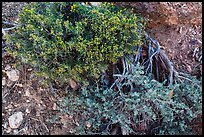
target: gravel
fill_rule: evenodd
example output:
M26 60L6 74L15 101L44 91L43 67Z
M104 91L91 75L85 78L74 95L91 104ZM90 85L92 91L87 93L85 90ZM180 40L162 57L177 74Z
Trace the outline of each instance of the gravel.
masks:
M19 12L20 12L27 2L2 2L2 20L11 21L15 21L17 20L17 16Z

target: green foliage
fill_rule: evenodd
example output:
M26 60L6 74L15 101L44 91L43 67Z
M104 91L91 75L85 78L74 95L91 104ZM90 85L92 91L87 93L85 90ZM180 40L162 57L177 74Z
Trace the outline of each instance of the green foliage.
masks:
M10 42L14 42L15 47L9 51L14 55L20 58L25 62L30 64L38 69L38 75L44 76L46 79L57 80L66 82L71 78L72 78L80 82L84 82L88 79L98 79L101 71L106 69L109 63L115 63L120 56L135 53L134 47L141 45L143 34L140 33L142 29L142 19L138 17L129 10L123 10L108 3L104 3L98 7L92 7L76 2L37 2L25 7L19 15L19 22L21 25L15 32L14 36L10 37Z
M114 124L118 124L125 129L128 134L168 134L172 135L183 134L193 134L191 129L188 124L188 123L200 113L202 113L202 92L200 87L188 81L180 82L169 87L164 86L163 84L158 82L154 80L150 80L147 76L144 75L143 67L137 66L132 74L125 75L124 82L117 83L117 87L112 89L98 83L97 86L93 87L84 88L81 92L79 96L74 95L71 93L63 100L59 102L60 109L61 113L67 113L70 115L76 116L77 114L81 114L82 119L80 125L76 134L99 134L111 134L111 128ZM130 93L128 89L133 83L135 89ZM86 122L92 123L90 128L86 128ZM199 81L191 77L192 81L199 83ZM144 130L138 130L144 125ZM145 122L147 126L145 126ZM85 120L84 115L86 118Z

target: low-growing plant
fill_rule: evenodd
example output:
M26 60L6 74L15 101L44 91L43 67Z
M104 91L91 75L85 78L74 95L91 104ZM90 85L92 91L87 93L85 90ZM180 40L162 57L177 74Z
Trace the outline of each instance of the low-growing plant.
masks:
M81 122L76 133L74 134L111 134L114 126L118 125L121 131L117 134L136 134L134 135L143 134L155 134L176 135L181 134L185 135L194 134L190 126L189 125L190 121L198 115L202 113L202 92L200 88L201 83L196 78L190 77L194 83L187 81L177 81L177 83L168 87L157 81L149 79L149 77L145 76L142 66L137 65L133 74L126 75L124 80L116 84L115 88L111 89L105 85L101 85L100 83L93 87L84 88L78 96L74 95L71 93L61 101L59 101L60 113L66 113L75 116L80 113L81 118ZM134 84L134 90L130 92L129 87ZM87 121L89 125L87 128Z
M37 68L39 75L51 80L56 80L62 82L68 82L71 78L79 82L87 83L88 81L98 79L100 75L101 71L103 71L107 68L108 64L116 63L118 58L128 54L136 54L135 47L141 45L143 36L142 31L142 19L134 14L132 11L123 9L116 7L109 3L102 3L99 7L84 5L79 2L36 2L26 6L19 15L19 22L21 26L16 30L14 34L10 39L10 40L14 45L10 51L12 55L16 56L26 63L28 63Z

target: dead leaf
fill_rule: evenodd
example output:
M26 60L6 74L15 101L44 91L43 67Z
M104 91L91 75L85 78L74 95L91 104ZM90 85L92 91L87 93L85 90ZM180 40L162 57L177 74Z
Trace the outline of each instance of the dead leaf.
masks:
M192 72L191 66L190 65L186 65L186 69L187 67L188 72Z
M72 79L70 79L69 83L71 87L73 90L77 90L79 87L77 83Z
M170 98L172 98L174 94L173 90L171 91L170 91L168 95L169 95Z

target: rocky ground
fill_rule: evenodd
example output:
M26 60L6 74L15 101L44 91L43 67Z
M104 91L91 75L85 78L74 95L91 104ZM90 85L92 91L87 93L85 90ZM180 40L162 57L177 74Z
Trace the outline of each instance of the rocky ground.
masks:
M68 115L58 113L57 108L59 107L56 102L58 97L50 91L52 89L44 89L38 85L40 85L41 80L33 75L34 70L30 67L25 65L17 70L14 67L15 59L5 53L2 59L2 134L33 135L39 134L43 135L52 134L73 134L74 132L72 127L77 126L77 117L72 117ZM166 17L162 15L162 20L157 19L158 12L154 12L154 8L148 13L138 11L146 16L152 17L148 26L147 32L158 41L159 41L162 47L166 52L174 64L177 71L185 72L200 77L202 74L202 37L202 25L198 20L203 19L195 13L200 11L197 8L185 14L187 14L200 17L197 20L191 21L191 17L187 19L190 21L186 24L183 17L181 22L178 17L172 13L177 13L172 10L177 10L179 14L179 4L177 4L177 8L173 7L176 5L171 5L172 3L166 3L170 5L172 14L173 18ZM24 2L3 2L2 7L2 19L8 21L16 22L18 13L26 3ZM59 117L59 121L55 121L52 125L51 122L55 116ZM182 8L189 10L188 7L183 6ZM153 18L150 13L155 13ZM155 20L160 20L155 24L154 25ZM200 3L195 3L199 7ZM130 5L134 7L134 3ZM149 5L145 4L147 8Z

